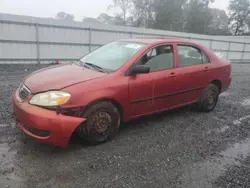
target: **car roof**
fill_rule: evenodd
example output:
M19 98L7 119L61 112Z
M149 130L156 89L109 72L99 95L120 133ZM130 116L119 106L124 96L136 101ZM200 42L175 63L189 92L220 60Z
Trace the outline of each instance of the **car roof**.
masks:
M150 44L161 43L168 42L172 43L176 42L191 43L190 41L182 39L170 38L163 38L165 39L159 38L131 38L129 39L123 39L120 41L132 42L139 43Z

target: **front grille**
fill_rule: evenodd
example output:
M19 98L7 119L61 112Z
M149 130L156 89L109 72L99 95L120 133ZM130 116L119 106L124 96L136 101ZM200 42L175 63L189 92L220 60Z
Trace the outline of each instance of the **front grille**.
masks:
M25 100L31 93L29 89L23 84L21 84L19 88L19 97L23 100Z

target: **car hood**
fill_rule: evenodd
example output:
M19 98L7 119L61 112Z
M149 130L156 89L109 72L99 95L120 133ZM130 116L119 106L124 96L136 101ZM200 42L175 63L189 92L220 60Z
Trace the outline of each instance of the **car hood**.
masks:
M24 79L24 84L32 91L30 92L34 93L51 90L59 90L72 85L102 77L108 74L104 73L103 73L84 68L73 64L62 64L64 65L53 66L39 70L33 73Z

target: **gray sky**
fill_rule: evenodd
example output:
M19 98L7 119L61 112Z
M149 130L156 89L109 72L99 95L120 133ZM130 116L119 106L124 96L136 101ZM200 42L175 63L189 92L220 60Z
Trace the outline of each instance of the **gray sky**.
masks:
M103 12L107 12L107 7L112 4L113 0L0 0L0 13L7 13L21 15L25 15L39 17L54 17L58 12L63 11L75 15L76 20L80 20L85 17L96 17ZM222 9L226 9L228 5L229 0L215 0L215 3L211 6Z

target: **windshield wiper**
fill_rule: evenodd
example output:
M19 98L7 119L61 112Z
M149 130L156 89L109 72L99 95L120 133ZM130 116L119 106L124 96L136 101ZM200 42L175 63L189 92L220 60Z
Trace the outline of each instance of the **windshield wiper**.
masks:
M72 61L71 64L77 64L78 66L82 66L84 63L80 60L75 60L77 61Z
M80 64L80 66L87 67L85 68L91 69L91 68L96 70L100 72L107 73L113 72L111 70L107 69L105 69L99 66L92 63L86 62L80 61L82 60L78 60L74 62L79 62Z
M94 69L99 71L100 72L106 73L107 71L107 70L99 66L92 63L86 62L84 62L84 65L87 65L89 67L95 68Z
M79 66L82 66L88 68L89 69L94 67L92 66L91 66L80 60L78 60L74 62L71 63L78 63Z

